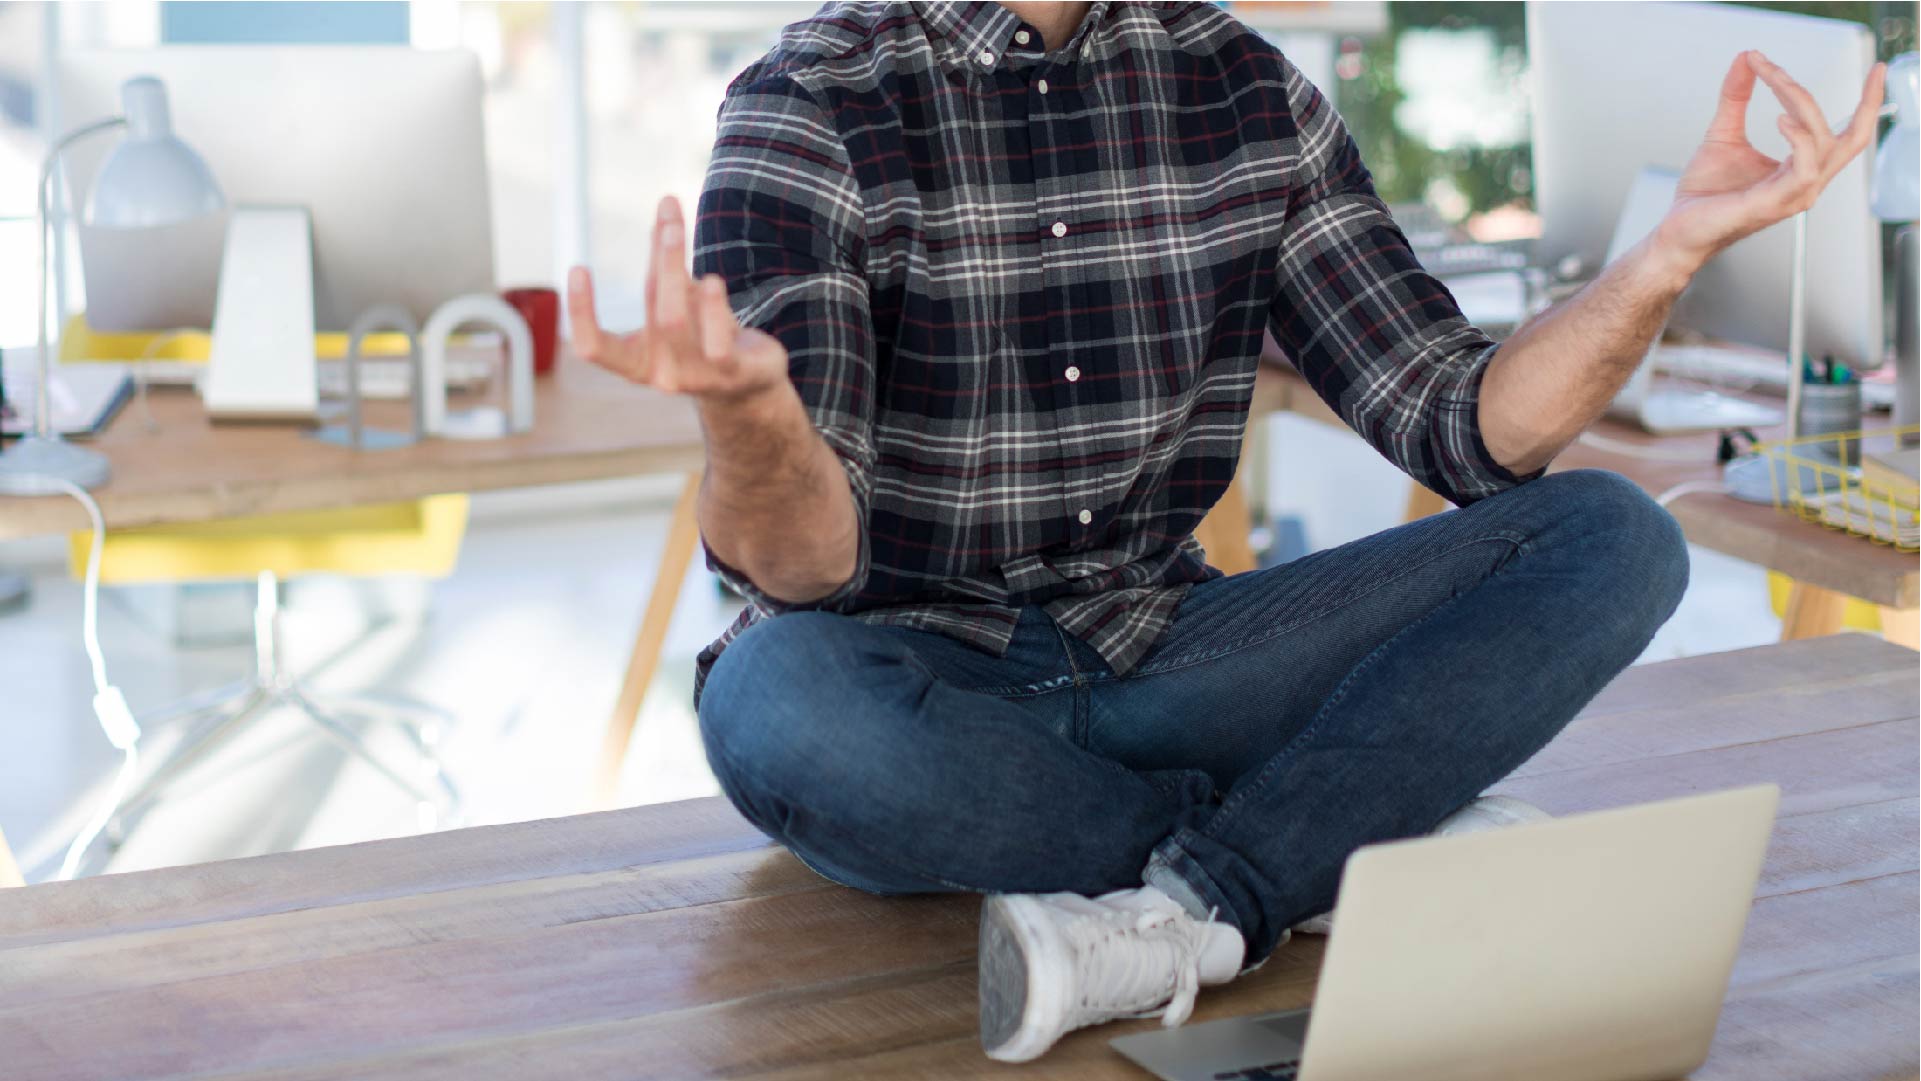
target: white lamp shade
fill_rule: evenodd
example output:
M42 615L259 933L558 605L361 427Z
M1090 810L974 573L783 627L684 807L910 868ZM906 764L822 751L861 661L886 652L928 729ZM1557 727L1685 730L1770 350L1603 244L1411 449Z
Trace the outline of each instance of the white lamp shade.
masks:
M122 89L128 135L114 147L96 174L83 219L90 225L108 228L145 228L174 224L223 209L225 200L204 160L173 133L163 84L149 75L130 79Z
M1921 111L1917 111L1917 84L1921 66L1916 53L1910 52L1896 57L1887 66L1886 88L1895 105L1894 124L1878 148L1872 177L1871 204L1874 215L1883 221L1902 222L1921 220Z

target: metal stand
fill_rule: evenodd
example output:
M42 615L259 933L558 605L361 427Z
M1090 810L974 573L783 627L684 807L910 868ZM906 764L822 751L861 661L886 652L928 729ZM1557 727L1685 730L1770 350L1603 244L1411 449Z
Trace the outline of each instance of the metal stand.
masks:
M1787 439L1793 439L1799 436L1803 379L1802 356L1805 350L1806 329L1805 304L1807 249L1807 211L1794 215L1791 275L1788 343L1787 416Z
M458 789L443 768L435 752L443 726L453 718L444 710L399 696L321 696L310 693L282 669L280 664L278 578L265 570L258 576L254 628L257 664L253 676L141 718L143 727L165 719L205 720L202 729L188 737L113 809L104 832L111 847L118 848L130 834L129 818L156 799L185 772L246 727L279 706L292 706L350 753L414 799L422 830L458 823L462 802ZM393 724L401 729L420 753L418 780L377 757L347 719Z

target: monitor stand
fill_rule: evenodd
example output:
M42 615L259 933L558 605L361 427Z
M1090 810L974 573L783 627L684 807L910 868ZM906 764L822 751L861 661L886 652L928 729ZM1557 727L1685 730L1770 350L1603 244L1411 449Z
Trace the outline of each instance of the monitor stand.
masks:
M315 350L313 247L310 213L305 207L235 207L228 224L214 314L209 369L200 391L213 420L314 421L319 410Z

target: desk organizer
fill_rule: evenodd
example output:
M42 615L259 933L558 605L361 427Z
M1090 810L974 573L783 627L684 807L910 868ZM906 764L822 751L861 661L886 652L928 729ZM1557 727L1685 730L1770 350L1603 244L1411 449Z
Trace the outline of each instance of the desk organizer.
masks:
M1830 432L1766 444L1755 448L1769 464L1776 506L1809 521L1911 552L1921 550L1921 490L1912 478L1880 464L1882 459L1909 452L1921 428L1919 424L1889 428Z

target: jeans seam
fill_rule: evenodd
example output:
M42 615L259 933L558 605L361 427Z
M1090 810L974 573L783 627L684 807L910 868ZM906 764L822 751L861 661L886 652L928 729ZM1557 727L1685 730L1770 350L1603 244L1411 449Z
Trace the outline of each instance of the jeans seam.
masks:
M1315 615L1302 617L1270 629L1267 633L1233 644L1198 653L1184 654L1161 665L1143 665L1132 674L1136 679L1178 671L1269 642L1325 615L1333 609L1345 606L1416 573L1433 562L1471 547L1488 543L1506 543L1518 553L1526 554L1525 538L1502 533L1476 538L1435 553L1419 563L1408 566L1393 576L1375 581L1362 590L1344 594Z
M1251 793L1263 787L1284 762L1292 759L1297 750L1317 735L1329 713L1345 699L1356 681L1404 636L1423 625L1456 602L1461 595L1456 595L1407 625L1376 647L1355 666L1322 704L1313 719L1276 754L1266 762L1251 783L1236 785L1234 791L1196 833L1210 839L1218 839L1217 829L1232 820L1240 807L1246 804Z
M955 890L979 893L995 892L989 889L952 881L892 856L882 856L851 833L818 812L810 809L809 813L815 816L817 822L844 841L849 847L857 849L865 856L882 864L893 863L913 875ZM721 760L722 767L735 776L750 779L760 791L791 805L800 806L802 802L780 794L774 785L769 784L735 762L715 740L708 748L708 754ZM804 864L816 873L837 882L799 856L791 841L785 838L778 839ZM857 889L862 889L844 882L839 884Z

